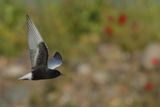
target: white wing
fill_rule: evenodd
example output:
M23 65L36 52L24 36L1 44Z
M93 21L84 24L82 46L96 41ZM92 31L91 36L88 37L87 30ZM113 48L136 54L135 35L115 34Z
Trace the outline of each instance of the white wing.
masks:
M48 60L48 51L44 42L40 34L32 21L28 15L26 15L27 22L28 36L28 41L30 54L30 58L32 67L36 66L37 62L37 60L42 61L42 59L37 59L40 58L41 58L42 54L43 54L44 59L47 60ZM39 55L40 53L41 55L41 56Z
M56 52L52 58L48 61L48 68L50 69L54 69L58 67L62 64L62 57L59 52Z

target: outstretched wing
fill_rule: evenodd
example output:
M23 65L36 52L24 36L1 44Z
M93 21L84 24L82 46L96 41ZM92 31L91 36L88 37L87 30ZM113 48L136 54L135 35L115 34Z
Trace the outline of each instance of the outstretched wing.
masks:
M56 52L52 58L50 60L49 58L48 65L49 70L50 69L54 69L58 67L62 64L62 57L59 52Z
M48 55L48 51L47 47L44 42L41 36L36 27L28 15L26 15L27 22L28 36L28 41L29 47L30 57L32 69L33 68L37 66L45 65L47 66Z

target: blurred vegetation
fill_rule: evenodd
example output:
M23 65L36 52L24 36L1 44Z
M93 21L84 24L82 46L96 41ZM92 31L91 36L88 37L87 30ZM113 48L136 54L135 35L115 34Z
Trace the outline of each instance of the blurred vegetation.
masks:
M142 66L139 56L143 55L141 52L147 45L153 42L160 42L160 31L159 33L160 25L160 16L159 12L160 8L160 2L157 0L80 0L15 0L17 1L9 0L0 0L0 56L3 56L7 58L18 58L23 55L28 51L27 44L26 14L29 14L44 39L49 47L50 55L59 50L63 54L64 64L60 69L63 71L70 71L65 78L58 78L57 80L44 82L39 82L40 86L34 84L36 83L29 83L29 87L35 86L30 95L28 103L30 107L53 107L53 105L57 107L99 107L100 104L103 107L107 105L111 107L159 107L160 103L158 101L160 97L159 86L159 69L157 66L157 62L159 65L159 59L154 57L151 62L149 58L149 64L153 65L156 68L149 70L152 72L140 72L143 71L147 71Z
M74 49L77 48L77 51L79 51L79 47L81 49L80 54L88 53L89 52L93 52L95 46L102 42L108 42L115 43L119 45L124 49L129 52L135 50L143 49L145 45L152 41L160 41L159 27L160 23L158 20L160 18L159 11L160 9L158 1L153 1L149 0L147 1L143 0L139 1L138 0L134 1L131 0L118 2L117 0L88 0L80 2L77 0L53 0L55 1L47 0L48 1L38 0L33 1L29 0L23 1L19 0L15 1L7 0L1 0L0 3L1 8L0 13L0 43L1 41L0 50L0 54L6 56L16 56L25 50L27 45L26 43L27 39L26 29L25 22L25 15L28 14L30 15L41 33L41 34L51 49L51 52L56 49L68 54ZM118 25L118 18L120 14L124 14L126 18L125 25ZM113 29L113 33L110 37L105 31L105 26L109 26ZM110 17L113 19L108 19ZM74 50L75 54L77 52Z

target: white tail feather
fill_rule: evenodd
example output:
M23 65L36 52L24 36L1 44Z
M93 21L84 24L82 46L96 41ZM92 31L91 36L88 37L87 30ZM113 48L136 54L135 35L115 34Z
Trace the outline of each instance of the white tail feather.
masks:
M18 79L19 80L32 80L32 73L29 73L25 75Z

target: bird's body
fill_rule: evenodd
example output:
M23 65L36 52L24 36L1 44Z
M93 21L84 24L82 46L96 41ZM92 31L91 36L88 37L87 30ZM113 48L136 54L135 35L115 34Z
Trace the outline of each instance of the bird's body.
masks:
M33 76L32 80L36 80L45 79L57 78L56 77L62 74L58 73L60 72L56 70L52 70L42 66L35 68L33 72L32 70L32 76Z
M28 40L30 56L31 63L32 69L31 67L31 72L27 74L20 78L18 79L25 80L33 80L50 79L55 78L61 75L62 73L55 69L58 67L62 64L62 58L60 54L61 53L56 52L52 58L48 60L48 49L40 34L37 29L28 15L27 16L27 20L28 36Z

